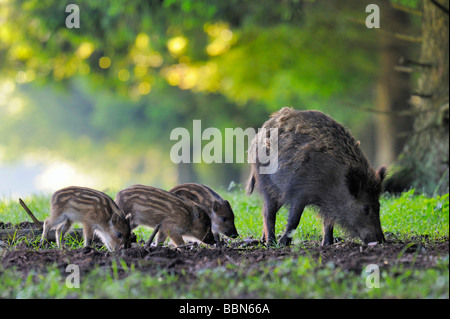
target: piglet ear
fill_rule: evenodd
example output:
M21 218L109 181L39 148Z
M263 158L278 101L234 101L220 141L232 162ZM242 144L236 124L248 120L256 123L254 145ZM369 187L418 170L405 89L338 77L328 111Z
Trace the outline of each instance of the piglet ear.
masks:
M118 214L114 213L111 218L111 222L114 226L115 225L120 222L121 217Z
M381 166L376 172L376 175L377 179L381 182L383 181L387 174L387 168L385 166Z
M213 211L216 212L218 211L220 207L220 203L218 201L214 201L213 206Z

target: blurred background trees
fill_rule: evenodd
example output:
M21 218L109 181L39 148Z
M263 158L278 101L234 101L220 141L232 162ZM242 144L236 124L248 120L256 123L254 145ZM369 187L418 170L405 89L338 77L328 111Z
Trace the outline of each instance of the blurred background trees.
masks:
M2 0L0 16L0 157L4 161L16 161L26 154L50 161L63 160L77 166L81 171L102 181L102 185L120 187L139 182L168 188L179 182L194 181L225 187L232 181L239 182L246 177L248 164L172 164L168 153L175 142L169 139L171 130L177 127L192 129L193 119L202 119L202 128L217 127L223 132L226 127L259 127L271 113L286 105L300 109L320 109L350 128L375 166L383 164L394 167L396 173L405 164L393 165L412 133L415 119L422 116L421 109L430 107L412 105L411 95L416 89L425 94L418 84L424 68L405 64L405 59L427 62L421 50L424 40L422 25L424 2L416 0L343 1L299 0L267 1L172 0L156 1L75 1L80 9L80 29L67 29L65 22L68 15L65 10L70 1ZM440 167L430 183L422 183L419 178L395 180L393 189L415 186L434 190L439 182L448 189L448 149L448 89L446 90L447 111L443 110L440 132L447 130L447 149L440 138L436 143L444 151L439 154ZM369 29L365 27L366 7L370 3L378 4L381 11L381 29ZM438 12L430 19L444 19L448 37L448 14ZM437 75L448 79L448 73L442 72ZM445 105L445 96L436 104ZM449 2L440 0L447 8Z

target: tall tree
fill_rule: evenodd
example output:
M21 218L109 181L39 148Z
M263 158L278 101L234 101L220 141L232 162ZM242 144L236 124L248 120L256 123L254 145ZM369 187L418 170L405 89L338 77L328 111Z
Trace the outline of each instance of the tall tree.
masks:
M449 183L449 17L448 12L449 0L424 0L422 18L422 40L420 60L414 65L422 70L418 81L417 90L413 95L414 107L414 130L399 157L393 175L387 182L386 189L393 191L400 191L407 187L412 186L430 193L448 191Z
M389 165L393 163L402 150L406 139L405 132L411 131L412 127L412 116L403 116L410 108L408 101L410 97L411 87L411 72L399 72L395 67L401 57L410 52L417 46L417 43L413 43L404 39L398 39L394 34L400 34L411 33L412 26L413 22L408 13L392 6L389 0L383 0L378 2L380 6L380 12L382 23L380 32L378 32L379 40L379 73L377 81L377 85L375 101L375 107L380 113L375 116L375 141L374 145L375 151L375 165Z

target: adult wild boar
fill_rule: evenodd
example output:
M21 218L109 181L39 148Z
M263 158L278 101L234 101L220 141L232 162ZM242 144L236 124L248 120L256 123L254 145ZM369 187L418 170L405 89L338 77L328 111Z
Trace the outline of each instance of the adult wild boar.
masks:
M265 239L268 244L275 243L275 221L277 211L284 205L289 205L289 215L286 228L279 242L283 245L289 245L294 232L298 225L305 206L314 204L320 208L320 214L323 219L323 238L322 245L329 245L333 243L333 227L336 221L353 236L361 238L364 243L385 241L380 222L379 212L380 210L379 197L382 190L382 182L386 174L386 168L382 167L376 171L371 167L356 141L347 129L328 116L318 111L301 111L286 107L273 114L253 140L249 150L249 158L257 158L253 164L247 187L247 193L252 194L255 185L264 198L263 214ZM259 169L268 163L258 160L258 147L262 147L267 152L270 147L269 129L278 129L278 170L272 174L262 174Z

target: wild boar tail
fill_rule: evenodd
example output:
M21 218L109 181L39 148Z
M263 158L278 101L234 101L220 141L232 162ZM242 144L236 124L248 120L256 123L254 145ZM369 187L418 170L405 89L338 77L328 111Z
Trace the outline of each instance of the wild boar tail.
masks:
M251 172L250 176L247 183L246 190L247 195L251 195L253 192L255 184L255 177L253 172Z

